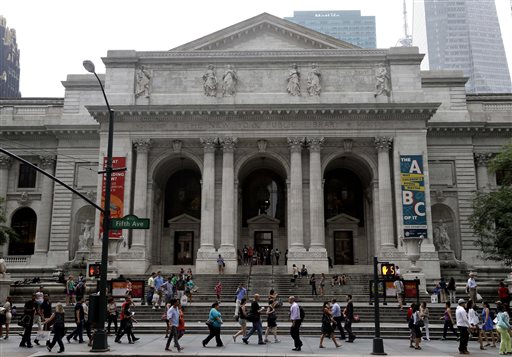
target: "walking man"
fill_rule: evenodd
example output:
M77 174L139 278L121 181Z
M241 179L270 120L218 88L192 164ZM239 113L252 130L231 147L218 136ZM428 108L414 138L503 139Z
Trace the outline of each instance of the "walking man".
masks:
M78 299L74 309L75 315L75 319L76 327L71 334L66 337L66 338L69 343L72 337L74 340L78 340L79 343L83 343L83 331L85 315L84 309L82 305L83 303L83 297L79 299Z
M251 307L247 317L247 321L252 322L252 326L247 335L242 338L242 341L246 344L248 344L248 340L255 331L258 335L258 344L262 345L266 343L263 341L262 330L261 313L266 309L263 307L260 308L259 301L260 297L259 294L254 294L253 301L251 304Z
M460 333L459 348L459 352L462 354L469 354L467 347L469 339L469 329L470 325L467 312L465 306L466 308L466 303L464 299L458 299L458 306L456 310L456 321L457 327Z
M348 294L347 297L347 305L344 311L345 319L345 330L347 331L348 335L348 340L345 342L354 342L356 336L353 334L351 326L354 318L354 311L352 299L352 295Z
M471 272L469 275L469 279L468 279L466 288L471 300L475 303L477 302L477 284L475 278L475 273Z
M302 322L300 312L300 308L296 301L294 296L290 296L288 300L290 307L290 319L292 323L290 330L290 334L294 342L294 346L293 351L300 351L303 344L300 338L300 326Z
M345 332L343 328L342 323L344 318L341 312L341 309L335 298L332 298L331 303L332 304L331 309L332 316L336 324L336 327L333 332L334 333L336 329L339 329L340 333L340 339L345 342L346 335L345 337Z
M148 286L148 291L146 300L149 307L150 306L152 305L153 297L153 296L155 292L155 282L154 282L156 274L154 273L156 272L152 272L150 277L149 277L147 282ZM153 308L154 309L155 309L154 305Z
M36 297L33 293L31 300L29 300L25 303L24 308L23 316L22 320L26 320L26 325L24 326L24 330L21 342L20 341L19 347L23 347L32 348L31 339L32 327L34 320L34 316L36 312L36 302L35 304Z
M240 283L239 286L236 291L236 304L234 317L237 317L239 314L239 310L240 304L242 300L246 295L247 294L247 290L244 286L244 283Z
M179 323L180 314L178 306L180 301L176 299L171 299L170 303L172 307L168 309L167 314L167 320L168 318L170 328L171 328L165 349L167 351L172 351L169 346L174 337L174 346L180 351L184 349L179 345L178 338L178 330L177 330Z
M154 279L154 283L155 291L158 295L158 299L155 304L154 302L153 309L159 308L157 309L160 309L161 308L162 298L163 293L161 289L161 287L164 282L164 280L162 276L160 270L159 272L158 270L157 275Z

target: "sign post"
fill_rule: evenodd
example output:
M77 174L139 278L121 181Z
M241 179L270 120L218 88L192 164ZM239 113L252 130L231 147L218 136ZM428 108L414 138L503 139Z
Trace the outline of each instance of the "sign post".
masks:
M112 218L110 221L110 229L116 230L125 229L149 229L150 225L150 219L146 218L139 218L135 215L127 215L121 218Z

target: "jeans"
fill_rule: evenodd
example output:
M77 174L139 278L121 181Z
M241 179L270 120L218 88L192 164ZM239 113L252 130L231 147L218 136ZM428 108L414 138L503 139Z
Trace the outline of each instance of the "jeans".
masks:
M467 351L467 347L469 339L469 334L468 327L458 326L458 327L460 334L459 348L459 352L463 352Z
M443 334L443 338L446 338L446 334L449 327L453 333L456 337L458 337L457 332L455 329L451 320L446 320L444 321Z
M290 334L292 338L294 341L294 347L297 348L301 348L303 344L301 340L300 339L300 329L301 321L299 320L294 320L290 329Z
M351 324L352 326L352 322L351 320L347 318L345 321L345 329L348 335L348 340L351 341L355 340L356 337L352 331Z
M24 330L23 336L21 342L20 341L20 346L24 345L29 346L31 346L31 337L33 321L31 318L29 325Z
M64 345L62 341L63 336L64 338L65 332L64 327L60 328L54 328L54 334L52 342L49 344L49 348L51 349L58 343L60 349L59 350L59 351L63 351L65 350Z
M341 316L337 316L339 317L334 317L334 320L336 324L336 328L339 329L340 333L340 338L341 340L345 340L345 338L346 338L344 329L342 325L343 317ZM335 332L335 328L334 331L332 332Z
M181 348L178 341L178 336L177 327L175 326L171 326L171 330L166 344L166 349L168 349L173 338L174 338L174 346L179 349L181 349Z
M253 321L251 329L249 331L246 336L243 337L243 340L247 341L254 332L257 332L258 336L258 343L262 343L263 342L262 331L262 325L261 320L258 320L254 322Z
M114 333L116 333L117 335L118 329L117 314L109 314L108 317L108 325L107 330L108 328L108 333L112 332L111 331L111 325L113 322L114 326Z
M209 330L209 334L206 338L206 339L202 341L203 345L207 345L211 339L215 337L217 347L222 347L223 345L222 341L220 337L220 333L221 331L220 327L208 326Z
M72 338L77 337L79 341L79 342L83 342L83 331L84 321L82 320L76 323L76 327L71 334L67 336L68 341L69 340Z

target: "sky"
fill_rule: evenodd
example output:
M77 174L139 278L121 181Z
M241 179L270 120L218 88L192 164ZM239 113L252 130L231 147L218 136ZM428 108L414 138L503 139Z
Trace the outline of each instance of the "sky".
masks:
M106 56L108 50L164 51L209 34L264 12L280 17L293 16L293 11L308 10L361 10L362 15L376 16L377 36L377 47L384 48L395 46L404 33L403 26L403 0L259 0L255 1L225 0L208 1L204 0L92 0L83 1L62 0L3 0L0 9L0 14L6 18L8 27L16 29L18 46L20 50L20 90L23 97L64 97L64 89L61 83L68 74L79 74L86 73L82 66L83 59L91 59L96 65L96 71L101 74L105 70L100 58ZM495 0L510 68L512 68L512 17L509 0ZM409 29L413 28L412 9L414 0L407 0L409 8Z

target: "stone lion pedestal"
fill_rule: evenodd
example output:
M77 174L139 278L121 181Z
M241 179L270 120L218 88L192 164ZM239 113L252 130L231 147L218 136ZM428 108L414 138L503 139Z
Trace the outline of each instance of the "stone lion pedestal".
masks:
M10 288L12 281L11 277L10 279L10 274L5 274L4 272L4 276L0 276L0 302L3 304L8 296L10 295Z

